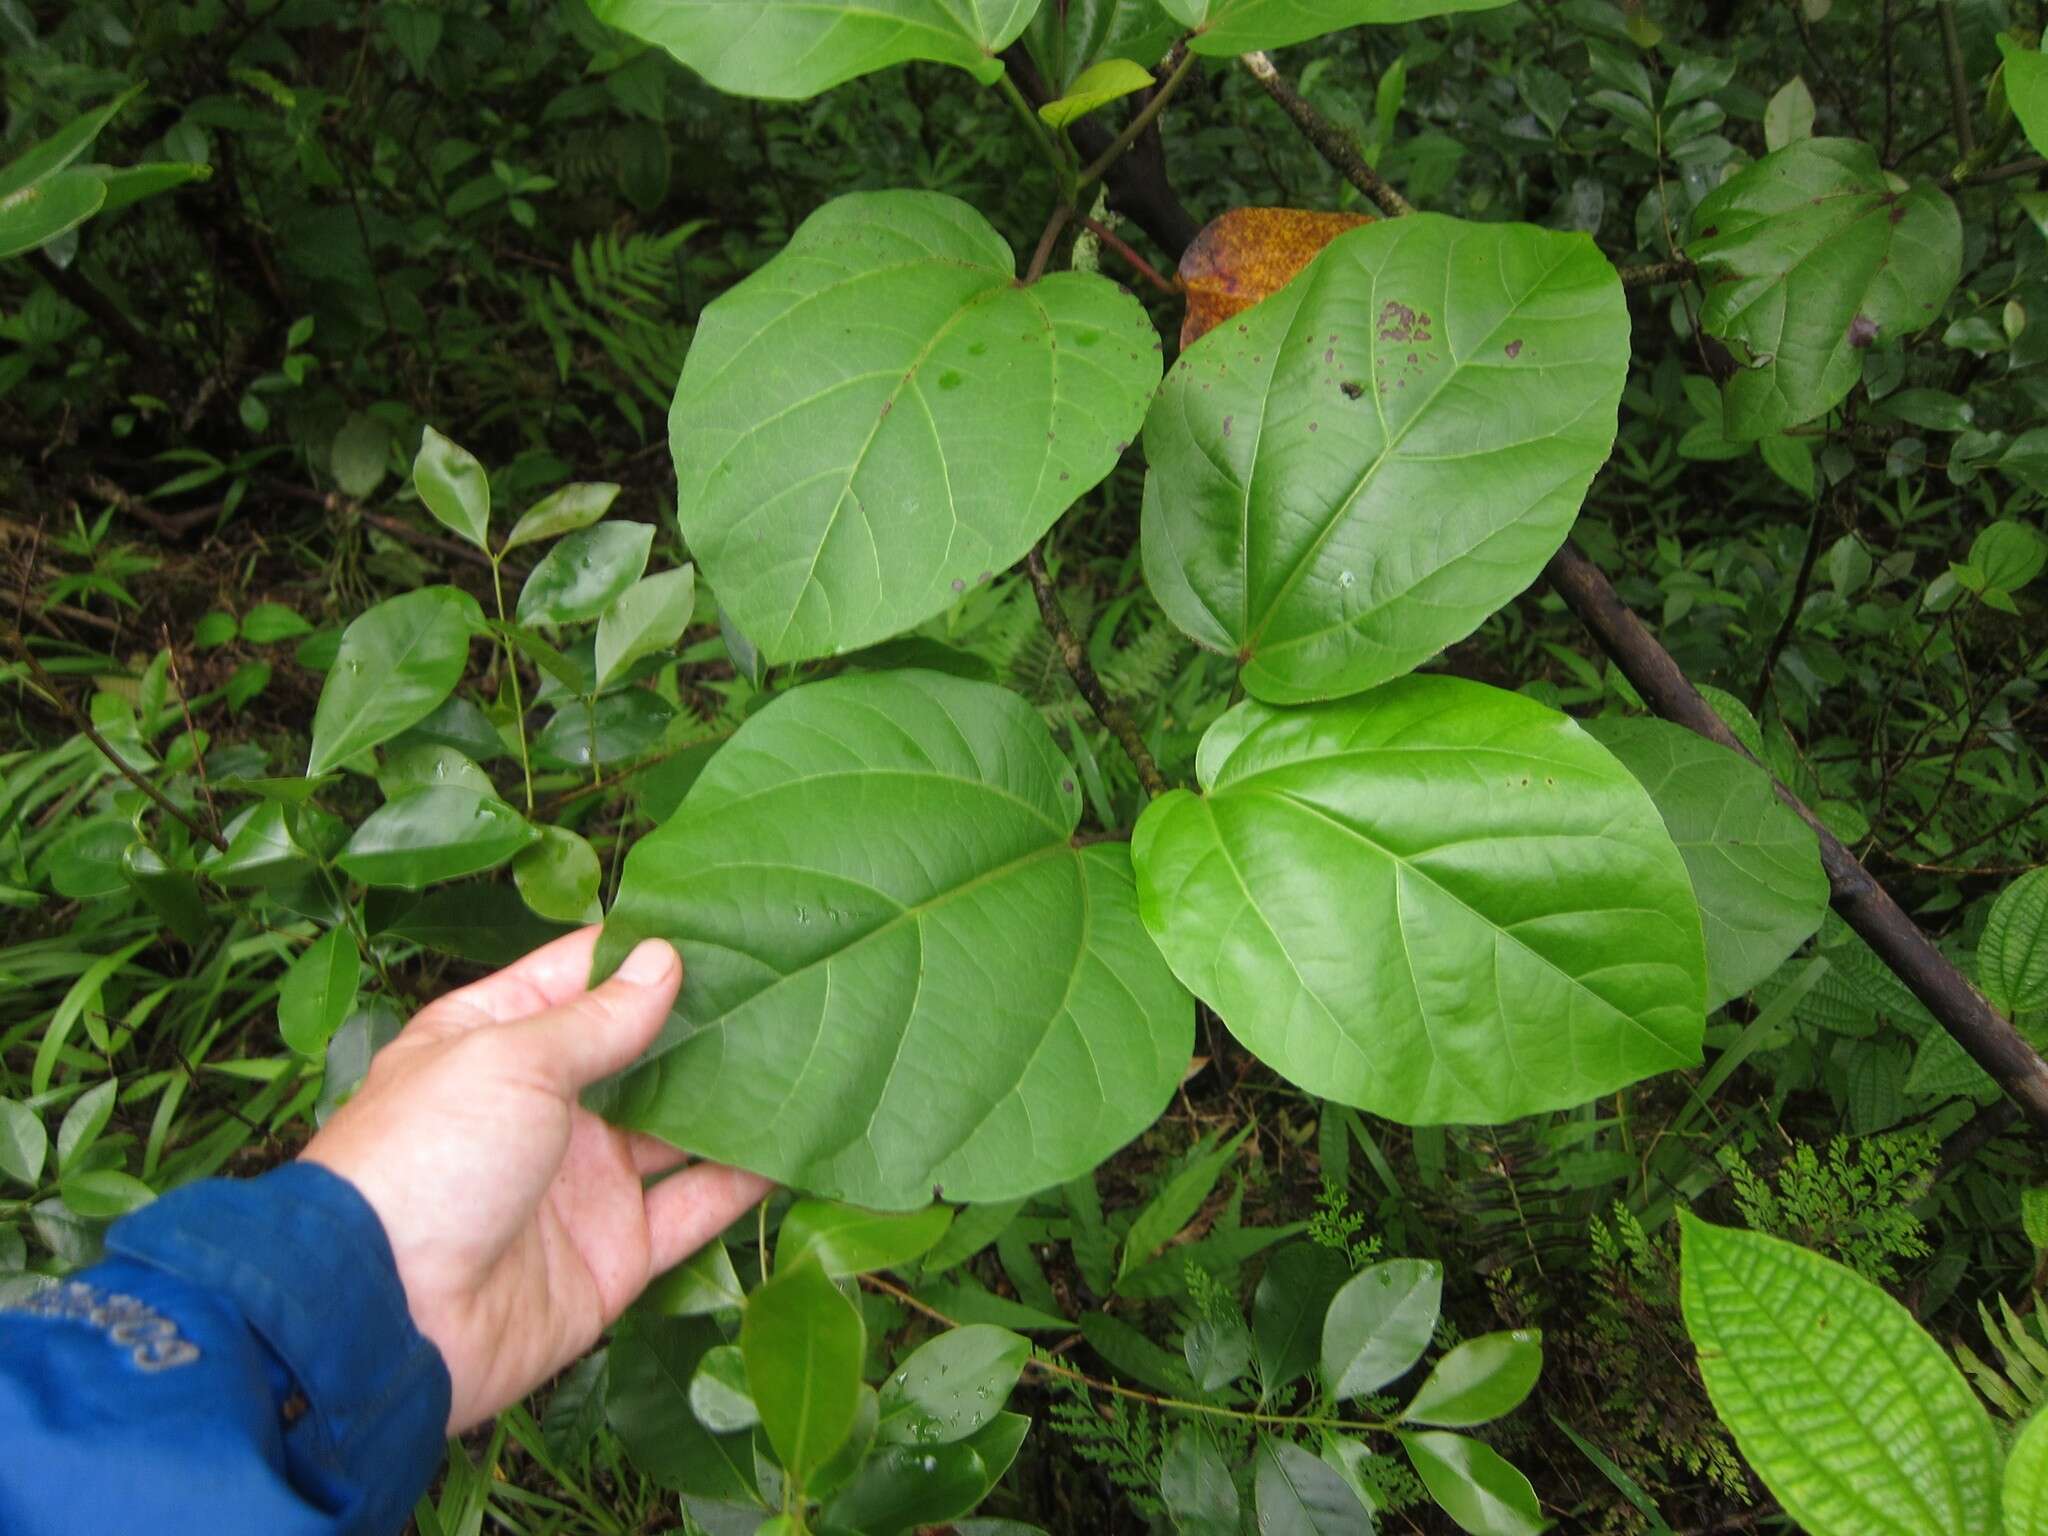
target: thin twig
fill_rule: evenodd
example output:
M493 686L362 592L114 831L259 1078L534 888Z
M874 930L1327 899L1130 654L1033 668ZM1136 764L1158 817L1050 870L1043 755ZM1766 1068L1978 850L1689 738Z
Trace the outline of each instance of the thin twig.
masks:
M1143 107L1100 155L1080 172L1076 185L1076 192L1083 191L1097 181L1153 123L1192 69L1196 56L1182 46L1178 51L1177 61L1163 84L1156 89Z
M203 745L199 739L179 672L168 624L161 624L160 635L166 657L169 679L178 701L188 740L192 745L195 774L213 826L218 830L223 824L218 808L213 798L205 762Z
M1021 281L1021 285L1029 286L1039 280L1049 263L1054 244L1071 215L1072 210L1064 203L1055 207L1050 215Z
M1971 186L1990 184L2048 172L2048 157L2032 156L1963 177L1960 185Z
M17 628L10 634L14 650L33 676L39 689L76 730L87 739L116 770L162 810L186 826L193 835L225 853L228 845L221 833L210 830L169 799L161 790L119 755L86 715L70 699L29 648L25 638Z
M1024 567L1035 593L1043 620L1075 685L1100 721L1115 736L1133 764L1149 797L1166 794L1170 787L1136 727L1122 707L1111 700L1088 659L1086 649L1068 621L1046 569L1041 546L1034 546L1025 556Z
M1093 218L1083 215L1080 222L1107 246L1118 253L1135 271L1162 292L1176 296L1184 291L1180 282L1162 277L1153 266L1109 228Z
M1647 286L1665 282L1689 280L1697 274L1697 267L1689 258L1679 257L1671 260L1638 265L1617 267L1617 274L1624 287Z
M1953 126L1961 159L1968 159L1975 151L1976 145L1970 110L1970 94L1952 0L1938 0L1937 9L1947 69Z
M1368 164L1350 137L1307 102L1277 69L1264 51L1243 54L1240 61L1299 129L1324 159L1389 217L1405 216L1417 211Z
M1751 713L1760 715L1771 687L1776 666L1797 625L1799 616L1806 600L1826 525L1823 501L1817 497L1812 513L1808 539L1786 612L1771 641L1748 702Z

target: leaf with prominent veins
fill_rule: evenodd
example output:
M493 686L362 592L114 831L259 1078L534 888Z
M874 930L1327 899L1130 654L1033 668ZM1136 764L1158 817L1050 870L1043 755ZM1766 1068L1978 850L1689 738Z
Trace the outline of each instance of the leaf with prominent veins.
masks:
M705 770L677 814L632 849L598 957L604 970L649 934L675 941L685 959L685 985L664 1040L617 1087L610 1113L693 1152L753 1169L798 1187L882 1210L921 1206L940 1185L949 1200L994 1201L1025 1195L1085 1172L1153 1121L1187 1065L1193 1009L1138 922L1127 851L1121 845L1071 846L1081 802L1076 780L1031 706L1006 690L933 672L844 676L791 691L748 721Z
M782 254L705 309L670 413L682 532L724 608L770 663L828 655L889 637L938 613L1021 557L1067 507L1106 476L1137 431L1159 376L1158 338L1138 301L1098 274L1062 273L1020 286L1009 247L971 207L937 193L887 192L842 196L805 221Z

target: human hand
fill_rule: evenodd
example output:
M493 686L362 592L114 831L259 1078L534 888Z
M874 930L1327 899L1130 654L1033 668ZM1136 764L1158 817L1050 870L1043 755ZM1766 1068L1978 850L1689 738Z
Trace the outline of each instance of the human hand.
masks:
M656 1036L681 983L676 951L659 940L644 941L605 984L585 990L598 929L589 927L537 950L514 965L428 1005L373 1060L361 1089L313 1138L302 1155L352 1182L376 1212L387 1234L415 1324L440 1349L452 1381L449 1433L456 1433L511 1404L589 1349L651 1279L697 1250L768 1193L769 1180L702 1162L643 1190L642 1179L678 1167L686 1155L652 1138L611 1127L577 1103L583 1087L630 1064Z

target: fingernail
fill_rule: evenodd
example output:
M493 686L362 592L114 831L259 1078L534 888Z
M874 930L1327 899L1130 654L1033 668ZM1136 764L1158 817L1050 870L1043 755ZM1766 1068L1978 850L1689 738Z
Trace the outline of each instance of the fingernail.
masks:
M617 973L620 979L634 985L649 986L665 980L677 963L677 955L672 946L658 938L643 941L631 951Z

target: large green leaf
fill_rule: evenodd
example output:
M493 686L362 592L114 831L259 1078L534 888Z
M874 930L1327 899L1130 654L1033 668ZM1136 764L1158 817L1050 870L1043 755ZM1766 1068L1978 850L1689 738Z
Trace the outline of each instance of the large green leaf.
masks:
M2014 1012L2048 1008L2048 866L2028 871L2001 891L1988 918L1977 960L1980 980L1995 1003Z
M784 1469L800 1482L829 1459L853 1430L859 1407L865 1334L860 1314L813 1260L807 1259L775 1274L748 1298L739 1338L748 1378L763 1427Z
M2048 57L2039 48L2027 48L2012 37L2001 34L1996 41L2003 57L2003 72L2006 97L2028 140L2037 153L2048 154Z
M662 47L723 92L782 100L811 97L850 79L914 59L933 60L965 69L983 84L992 84L1004 70L996 55L1021 33L1042 0L591 0L597 18Z
M1712 1010L1769 977L1819 927L1828 907L1830 888L1813 831L1778 798L1763 770L1721 746L1666 720L1609 716L1587 723L1586 730L1622 762L1650 794L1687 866L1701 913L1707 960L1707 1008Z
M1861 376L1865 350L1923 327L1937 319L1960 273L1962 228L1953 203L1930 183L1911 186L1882 169L1871 146L1851 139L1816 138L1797 141L1745 168L1702 199L1689 220L1685 252L1698 264L1705 297L1698 319L1707 332L1747 349L1746 364L1725 386L1725 434L1733 440L1757 439L1820 416L1842 400Z
M1004 689L929 672L847 675L794 690L752 717L713 759L671 820L633 847L598 956L603 970L650 934L678 943L687 966L677 1013L652 1057L622 1080L614 1116L702 1155L762 1171L785 1183L883 1210L923 1206L941 1184L948 1199L992 1202L1036 1191L1090 1169L1157 1117L1187 1063L1193 1010L1138 922L1127 852L1119 845L1071 846L1081 801L1078 783L1031 706Z
M459 682L467 659L469 638L482 626L481 613L474 599L455 587L428 587L387 600L362 613L344 630L335 662L326 677L315 713L308 776L320 775L431 715Z
M2048 1411L2041 1411L2031 1418L2012 1445L2003 1475L2004 1536L2048 1536Z
M1618 763L1569 719L1529 699L1462 680L1432 676L1404 678L1356 699L1286 712L1248 701L1213 725L1197 758L1203 797L1176 790L1148 806L1132 839L1142 915L1177 973L1259 1057L1311 1092L1409 1123L1492 1122L1582 1102L1653 1073L1698 1062L1703 1024L1704 958L1699 919L1684 864L1645 792Z
M1473 629L1534 579L1565 538L1591 480L1611 449L1629 354L1629 317L1617 274L1584 235L1421 215L1364 226L1340 236L1282 291L1207 334L1178 359L1147 419L1143 545L1146 579L1172 620L1200 643L1243 660L1245 686L1259 698L1286 703L1353 693L1404 673Z
M807 219L781 254L706 307L682 373L670 420L682 532L726 611L770 663L830 654L884 638L934 615L1020 557L1068 506L1106 476L1137 431L1159 375L1158 336L1135 298L1095 273L1059 273L1022 287L1008 245L972 207L937 193L895 191L842 196Z
M1189 44L1199 54L1227 56L1291 45L1361 24L1392 25L1450 13L1496 8L1509 0L1159 0L1166 10L1185 24L1198 29Z
M1714 1226L1682 1213L1682 1297L1684 1318L1710 1398L1748 1461L1793 1519L1814 1536L1976 1536L1999 1528L1999 1452L1988 1418L1955 1364L1900 1304L1851 1270L1810 1251L1762 1234Z

